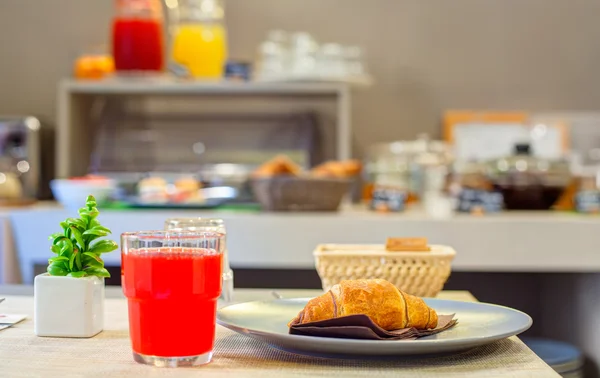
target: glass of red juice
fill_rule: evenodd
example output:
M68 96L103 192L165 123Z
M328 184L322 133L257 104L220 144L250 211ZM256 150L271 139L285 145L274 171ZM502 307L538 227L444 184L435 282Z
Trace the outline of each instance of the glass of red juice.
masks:
M121 234L122 256L122 280L123 290L128 302L130 335L134 360L140 363L163 367L193 366L209 363L212 357L215 337L217 300L222 290L222 269L225 238L224 233L208 231L141 231Z

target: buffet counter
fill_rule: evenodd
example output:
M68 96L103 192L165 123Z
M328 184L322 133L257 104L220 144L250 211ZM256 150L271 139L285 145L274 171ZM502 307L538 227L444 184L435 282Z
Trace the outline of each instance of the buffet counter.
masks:
M537 212L510 212L478 216L460 214L450 219L432 219L417 211L394 214L381 214L350 206L337 213L269 213L221 211L175 210L102 210L101 221L113 230L112 238L116 241L123 231L162 229L164 220L169 217L217 217L225 219L228 230L228 244L230 264L236 268L314 269L312 253L318 243L383 243L387 237L420 236L427 237L432 244L452 245L458 253L453 263L454 272L600 272L600 260L596 249L600 242L600 217L567 213ZM24 282L32 282L33 264L45 262L49 256L47 236L57 231L59 222L74 214L59 207L41 205L34 208L13 210L8 214L14 237L14 249L7 245L0 253L18 255ZM107 265L120 265L120 254L114 253L105 255Z

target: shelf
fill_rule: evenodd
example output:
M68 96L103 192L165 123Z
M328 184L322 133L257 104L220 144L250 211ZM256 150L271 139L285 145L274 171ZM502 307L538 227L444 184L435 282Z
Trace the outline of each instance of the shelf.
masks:
M69 79L61 81L61 89L70 93L105 95L214 95L226 94L230 95L234 94L263 95L341 95L349 86L342 83L285 83L263 82L183 82L170 79L110 79L99 81L81 81Z
M119 122L122 108L126 108L128 101L120 101L125 98L136 100L140 98L144 101L153 96L170 96L175 100L186 104L188 109L193 107L188 100L193 96L210 97L211 104L218 104L222 102L228 105L220 107L221 111L229 112L237 106L252 107L254 112L280 112L315 111L322 119L334 121L326 123L326 127L332 129L332 152L338 160L349 160L352 155L351 92L348 85L343 83L286 83L264 82L185 82L167 78L155 79L109 79L98 81L83 81L66 79L58 84L56 134L56 177L63 178L82 175L88 172L91 156L95 142L92 138L103 114L103 106L110 101L112 114L117 116L110 122ZM194 114L213 111L214 107L206 106L197 106Z

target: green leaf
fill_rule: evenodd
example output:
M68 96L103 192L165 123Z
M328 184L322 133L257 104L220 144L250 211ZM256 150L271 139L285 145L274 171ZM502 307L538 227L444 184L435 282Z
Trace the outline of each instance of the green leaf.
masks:
M84 266L84 269L91 267L99 268L103 268L104 266L104 262L100 259L96 257L91 257L85 254L89 252L84 252L84 254L82 257L82 262Z
M50 264L55 262L68 261L70 260L66 257L62 256L58 256L56 257L50 258L48 259L49 263Z
M91 228L102 227L100 223L97 219L92 219L90 222L89 227Z
M56 245L52 245L51 247L51 251L56 254L60 254L61 248L60 246Z
M49 240L53 240L53 241L57 238L65 236L62 234L64 233L55 233L51 234L48 238Z
M73 236L82 250L83 249L85 248L85 243L82 236L81 232L74 226L70 226Z
M72 245L65 243L62 247L60 251L60 256L64 256L67 257L71 256L73 251L72 249Z
M90 246L91 247L87 250L90 252L97 253L107 253L115 250L119 247L118 246L114 241L110 240L103 240L97 242Z
M78 278L84 277L88 275L87 272L83 271L77 271L75 272L71 272L66 275L68 276Z
M65 221L61 222L60 221L60 225L63 229L63 231L69 227L68 223Z
M89 210L87 209L83 208L79 210L79 214L83 217L87 217L91 219L93 219L97 217L99 215L99 211L96 209Z
M110 229L99 224L97 225L96 225L91 228L96 229L102 230L108 233L109 234L113 233L112 232Z
M100 236L94 235L85 235L84 238L88 246L93 241L99 238L100 238Z
M61 264L57 263L53 263L48 266L47 271L50 275L55 276L66 276L68 272L64 268Z
M99 226L89 229L83 233L84 236L93 235L101 237L106 236L111 233L110 230L107 229L101 226L97 227Z
M88 257L98 262L103 264L103 260L97 254L90 252L84 252L83 255L84 256Z
M68 225L72 227L73 226L74 226L81 230L85 230L87 226L85 221L79 218L68 218L67 221Z
M62 238L57 245L60 246L60 255L63 256L69 256L72 254L73 250L73 245L70 239L66 238Z
M88 268L84 269L84 272L91 276L106 277L110 277L110 273L104 268L98 268L92 267L94 268Z
M57 245L59 245L59 243L61 240L70 239L66 236L64 235L60 235L56 237L55 237L52 244Z
M75 254L71 254L71 256L69 258L69 270L73 271L74 263L76 254L75 256Z
M78 270L82 270L83 266L82 267L81 254L78 249L75 249L74 252L75 258L75 262Z

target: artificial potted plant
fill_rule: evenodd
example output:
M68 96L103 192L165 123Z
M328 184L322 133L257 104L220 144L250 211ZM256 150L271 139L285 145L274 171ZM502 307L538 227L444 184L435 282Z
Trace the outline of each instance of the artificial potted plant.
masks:
M97 240L111 233L109 229L101 225L97 219L99 213L95 198L91 195L86 198L86 205L79 210L79 218L69 218L60 223L63 232L53 233L49 238L52 242L51 251L56 255L48 260L47 273L36 276L34 284L35 310L35 332L37 336L90 338L102 331L104 316L104 278L110 276L100 255L116 250L118 246L113 240Z

